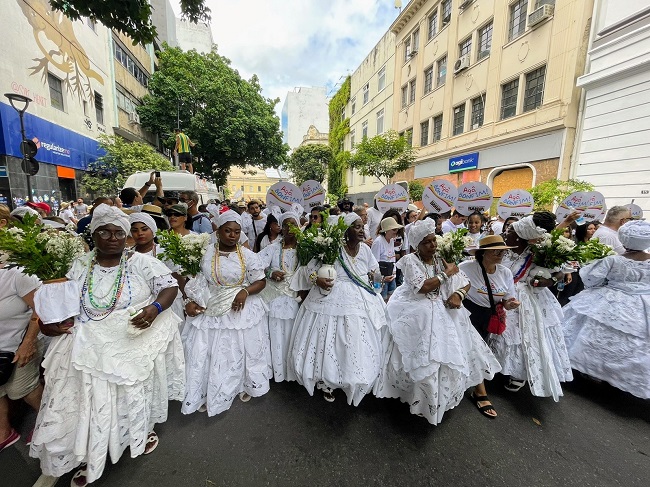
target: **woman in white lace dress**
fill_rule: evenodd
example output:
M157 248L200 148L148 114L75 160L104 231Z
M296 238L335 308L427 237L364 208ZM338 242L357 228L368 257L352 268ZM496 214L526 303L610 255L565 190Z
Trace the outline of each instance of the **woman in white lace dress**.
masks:
M169 309L176 295L177 283L163 263L153 258L139 253L125 252L126 238L130 230L130 221L119 209L102 204L95 209L90 227L95 243L95 250L75 261L68 275L69 279L77 281L81 290L79 316L62 324L40 325L44 334L54 336L43 363L45 370L45 388L29 455L40 459L43 472L47 475L58 477L81 465L70 485L80 487L101 477L108 454L116 462L128 447L132 457L152 452L159 442L152 426L167 420L168 400L181 400L184 392L184 359L178 328L178 319Z
M186 285L185 291L189 301L185 306L188 318L184 335L186 358L186 393L182 408L183 414L189 414L205 407L210 417L228 410L237 394L244 403L268 392L271 373L267 316L268 307L259 294L266 285L263 264L256 254L239 244L241 233L241 218L236 212L229 210L217 217L217 242L209 247L202 261L201 272Z
M570 359L573 368L641 398L650 399L650 254L644 250L650 249L650 223L643 221L630 221L618 230L619 239L626 250L624 254L604 258L581 269L580 274L586 289L575 296L563 310L565 314L564 332Z
M403 257L397 264L404 274L404 284L398 288L388 303L388 326L392 340L387 350L381 377L375 389L377 397L399 398L403 402L408 403L412 414L423 416L432 424L436 425L442 420L444 413L459 404L468 388L489 380L500 370L499 364L470 321L468 312L462 305L470 286L467 278L454 263L449 264L437 256L436 225L433 220L427 219L413 224L410 233L411 246L417 251Z
M296 250L296 237L291 232L292 227L299 227L300 215L288 212L281 215L278 222L282 230L282 236L266 247L258 254L266 270L267 284L262 295L269 305L268 322L273 372L275 381L280 382L287 379L287 355L294 322L299 309L299 305L297 293L289 288L290 283L298 265Z
M544 233L552 231L555 225L555 216L548 212L537 212L510 224L504 239L507 245L513 247L503 258L502 264L511 270L515 283L515 299L521 303L518 308L507 312L506 329L502 335L491 335L489 340L492 350L502 366L502 373L511 377L505 389L515 393L528 382L532 395L542 397L551 397L556 401L563 395L560 383L571 381L573 377L562 329L563 315L562 310L556 298L548 288L552 286L564 276L559 272L550 279L537 277L530 244L538 240Z
M357 406L366 394L370 393L379 374L383 354L382 329L386 326L385 305L380 295L375 293L369 282L368 274L378 270L378 264L369 247L363 243L365 237L362 219L355 213L348 213L344 218L346 224L350 225L345 235L345 243L341 249L339 258L334 265L337 275L334 281L317 277L316 272L320 264L314 260L304 267L299 267L291 282L291 289L308 292L295 320L288 357L288 376L290 380L298 380L312 396L315 387L322 389L327 402L335 401L334 389L342 389L346 394L348 403Z

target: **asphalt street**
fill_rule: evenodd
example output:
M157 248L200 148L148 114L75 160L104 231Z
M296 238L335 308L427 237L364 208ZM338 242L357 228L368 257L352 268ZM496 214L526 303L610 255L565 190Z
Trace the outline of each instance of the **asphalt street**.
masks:
M161 440L158 449L150 455L131 459L127 451L116 465L109 465L94 487L249 486L490 486L582 486L622 487L648 486L650 482L650 401L641 400L603 384L598 384L580 377L565 386L565 396L556 404L550 399L533 398L526 388L515 394L505 391L500 376L487 387L500 416L495 420L484 419L467 399L447 414L436 428L421 418L409 414L408 407L398 401L366 397L358 408L348 406L342 391L337 391L335 403L327 403L318 392L312 397L297 383L273 384L269 394L246 403L236 400L231 410L209 419L206 413L182 416L179 403L171 403L169 420L156 428ZM38 465L28 454L23 440L0 454L0 486L31 487L40 475ZM34 419L33 414L22 417L22 430L28 431ZM69 486L71 473L60 479L56 486Z

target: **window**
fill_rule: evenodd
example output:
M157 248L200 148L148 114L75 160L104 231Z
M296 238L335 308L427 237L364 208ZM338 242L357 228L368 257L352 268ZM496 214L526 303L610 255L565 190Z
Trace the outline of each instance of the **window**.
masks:
M492 36L493 26L493 21L478 30L478 40L479 44L477 60L481 60L489 55L491 47Z
M412 37L412 52L417 52L419 49L419 35L420 37L419 29L417 29L413 32Z
M452 4L451 0L444 0L442 3L442 22L443 26L447 25L449 22L451 18L451 12Z
M346 117L346 112L345 107L344 105L341 109L341 122L343 122L344 121Z
M260 193L261 191L261 186L258 186L257 188L257 192Z
M363 95L363 105L367 104L369 100L369 85L368 83L363 87L362 91Z
M426 94L432 91L433 87L433 66L431 66L425 70L424 75L424 94Z
M103 111L103 99L102 95L94 91L95 101L96 119L98 124L104 124Z
M453 136L458 135L463 133L464 129L465 107L464 103L454 108L453 119Z
M524 33L526 25L527 8L528 0L519 0L510 6L509 36L509 40L512 40Z
M354 115L356 111L356 97L353 97L351 101L351 115Z
M378 75L378 92L382 91L385 87L386 81L386 70L385 66L379 70Z
M240 189L241 187L241 191L244 191L244 185L241 185Z
M433 118L433 141L434 143L440 140L441 138L442 126L443 118L442 114L441 114Z
M436 88L444 84L445 84L446 75L447 71L447 56L445 56L438 60L437 67L437 71Z
M51 106L58 109L62 111L64 110L64 101L62 87L62 81L58 78L50 73L48 73L48 81L50 97L50 102Z
M88 117L88 102L85 100L82 101L83 112L85 117Z
M367 138L368 136L368 122L367 120L362 123L362 140Z
M140 102L135 99L136 98L132 96L121 86L116 83L116 95L118 108L119 108L129 113L136 111L136 107L140 105Z
M411 129L407 129L406 131L401 134L402 135L404 136L408 145L412 147L413 133L412 127Z
M428 145L429 127L429 120L426 121L421 123L420 128L420 133L421 137L420 144L421 147Z
M139 83L146 87L148 86L148 76L145 71L140 68L132 57L119 45L114 40L115 50L115 59L121 64L137 79Z
M404 60L405 64L410 58L411 52L411 39L409 35L404 41Z
M526 79L524 101L524 112L526 112L535 109L542 105L545 80L545 66L544 66L526 74Z
M355 147L355 141L356 129L355 131L354 129L350 131L350 148L352 151Z
M404 85L401 89L401 107L404 108L407 106L408 102L408 85Z
M438 22L438 15L437 11L434 11L428 18L428 31L427 35L428 35L427 39L430 40L437 34Z
M472 104L471 119L470 125L472 130L480 127L483 125L484 117L484 103L483 96L480 96L472 100Z
M376 127L376 132L378 135L383 133L384 131L384 109L382 109L376 113L377 118Z
M506 119L516 115L518 90L519 86L519 78L503 85L502 86L501 116L501 119Z
M252 192L253 190L253 186L251 185L249 185L249 192Z
M459 56L461 57L466 54L470 54L471 50L472 39L471 36L470 36L459 44Z
M409 104L411 104L415 102L416 94L416 80L414 79L409 82L410 97L409 95Z

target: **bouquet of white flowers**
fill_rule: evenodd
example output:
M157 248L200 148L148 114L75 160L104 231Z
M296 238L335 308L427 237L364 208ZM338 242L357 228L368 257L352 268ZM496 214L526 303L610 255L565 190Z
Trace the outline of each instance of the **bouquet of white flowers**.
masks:
M549 277L552 273L560 271L564 269L567 273L572 271L573 267L567 263L580 260L580 252L575 242L563 236L563 229L557 229L545 234L541 237L540 241L532 246L533 256L533 263L537 266L541 268L537 274L543 277ZM544 270L548 270L548 275Z
M327 212L323 212L323 223L319 226L314 225L302 232L299 228L295 226L291 228L292 233L296 236L297 242L297 254L300 265L306 265L311 259L316 258L323 264L333 265L337 259L342 245L345 232L348 227L344 222L342 216L338 219L336 224L331 224L327 221L329 216Z
M210 235L205 233L201 234L189 234L185 236L180 235L171 230L161 230L157 232L158 241L163 250L157 257L161 260L168 260L181 268L181 274L187 276L196 276L200 271L201 261L210 242Z
M455 231L446 233L442 236L437 236L437 252L446 262L459 264L463 257L463 251L474 243L473 239L467 235L469 230L463 228Z
M600 243L599 238L591 239L586 242L582 242L577 245L579 256L578 260L581 264L585 265L595 260L601 259L608 256L617 255L611 246Z

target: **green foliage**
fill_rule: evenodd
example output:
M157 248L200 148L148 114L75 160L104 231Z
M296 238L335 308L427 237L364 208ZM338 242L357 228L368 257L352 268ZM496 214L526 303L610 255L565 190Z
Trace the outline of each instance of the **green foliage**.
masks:
M151 146L143 143L127 141L119 136L109 136L101 135L100 140L100 146L106 153L88 166L88 170L83 177L83 184L87 190L105 196L118 193L122 188L127 177L137 171L155 170L166 171L174 170L172 164Z
M412 202L421 201L424 189L424 185L418 180L414 180L409 182L409 197Z
M356 151L350 158L350 167L357 169L361 175L375 177L385 184L389 184L390 180L397 172L405 170L414 163L416 151L411 145L405 136L400 136L395 130L391 130L371 138L364 138L361 143L356 146Z
M345 173L348 166L349 156L349 152L345 151L337 154L329 167L328 176L328 192L336 196L335 202L346 195L347 191L347 186L344 179Z
M607 245L601 243L598 238L593 238L585 242L578 242L577 247L579 255L579 262L584 265L598 259L613 255L617 255L611 246Z
M536 211L546 210L550 211L572 193L579 191L586 192L594 190L594 186L590 183L576 179L572 179L565 181L556 179L552 179L541 183L531 188L530 192L534 200L534 207Z
M292 226L290 230L296 237L297 241L296 251L300 265L306 265L313 259L317 259L323 264L334 264L338 257L344 240L344 235L348 227L341 216L334 225L328 223L329 212L322 212L323 222L319 226L313 225L303 231L298 227Z
M231 166L278 167L286 163L288 147L283 143L279 120L274 111L274 106L280 101L264 98L261 94L262 89L256 76L247 81L242 79L237 71L230 66L230 60L217 54L216 49L206 55L195 51L184 52L178 48L171 48L166 45L158 54L158 69L149 80L149 94L143 98L143 104L138 110L143 127L155 133L166 135L165 139L168 147L173 148L175 140L173 130L177 125L177 117L183 130L196 145L192 150L199 160L194 169L211 177L217 185L224 185Z
M347 159L339 157L339 154L343 152L342 149L345 137L350 131L350 121L348 117L341 121L341 114L343 109L350 100L351 80L349 75L329 103L329 140L330 146L334 159L328 170L328 191L336 195L340 198L346 195L347 189L345 182L345 172L347 168Z
M325 180L328 168L333 159L331 148L325 145L307 145L298 148L292 153L285 167L293 174L296 184L300 185L307 180L315 180L321 183Z
M139 43L143 45L154 42L157 33L151 19L152 9L149 0L105 0L99 1L77 0L49 0L53 8L61 11L72 20L78 20L83 17L88 17L100 22L109 28L120 31L132 38L135 44ZM183 17L192 22L210 22L210 10L205 4L205 0L179 0Z
M201 234L190 234L182 236L172 230L159 230L156 235L158 239L158 242L163 250L157 257L161 260L167 260L180 267L180 273L185 276L195 276L200 272L202 258L210 242L210 235L205 233Z

